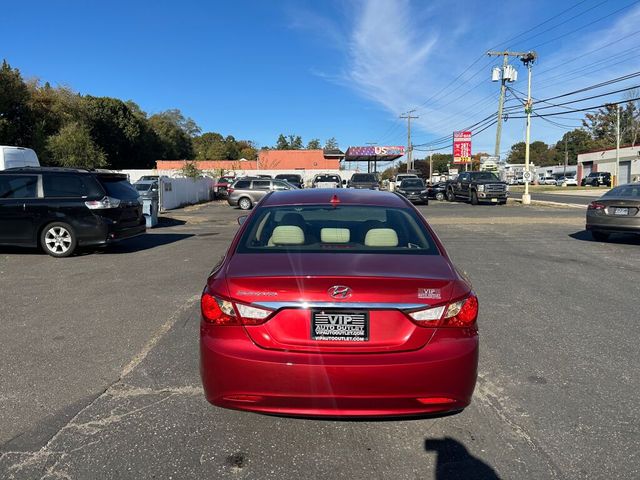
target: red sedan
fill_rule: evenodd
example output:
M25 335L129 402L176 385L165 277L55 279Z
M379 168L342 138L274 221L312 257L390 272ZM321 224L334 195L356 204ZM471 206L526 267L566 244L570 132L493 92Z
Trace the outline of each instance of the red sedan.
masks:
M444 248L424 218L408 200L393 193L362 190L309 189L275 192L265 197L242 224L222 262L211 273L201 299L201 375L207 400L220 407L283 415L364 417L433 415L461 411L470 403L476 380L478 357L478 301L470 284L454 267Z

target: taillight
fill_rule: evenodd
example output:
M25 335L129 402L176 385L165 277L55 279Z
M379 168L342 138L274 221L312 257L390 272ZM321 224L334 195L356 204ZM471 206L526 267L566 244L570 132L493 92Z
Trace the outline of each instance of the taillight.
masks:
M203 318L208 322L217 325L225 326L232 325L257 325L263 323L271 315L272 311L265 309L247 305L236 303L215 297L206 292L201 296L201 310Z
M408 312L409 317L419 326L430 327L468 327L474 325L477 319L479 306L477 297L473 293L465 298L446 305L431 307L416 311Z
M607 207L605 205L600 203L596 201L592 201L588 206L588 209L591 210L603 210Z
M227 190L228 193L232 193L234 192L234 188L228 187Z
M85 205L90 209L105 209L116 208L120 205L121 201L113 197L105 196L101 200L97 200L85 201Z

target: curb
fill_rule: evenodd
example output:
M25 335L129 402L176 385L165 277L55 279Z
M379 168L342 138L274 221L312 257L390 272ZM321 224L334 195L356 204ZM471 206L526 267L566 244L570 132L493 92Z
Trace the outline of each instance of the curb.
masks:
M566 208L583 209L587 209L587 205L568 203L557 202L551 201L535 200L531 200L530 205L539 206L562 207ZM510 199L516 203L522 204L522 199Z

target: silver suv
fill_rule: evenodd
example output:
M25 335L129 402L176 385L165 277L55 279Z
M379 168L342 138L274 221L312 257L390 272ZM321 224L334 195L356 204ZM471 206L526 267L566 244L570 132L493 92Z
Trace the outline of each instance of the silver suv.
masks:
M267 194L271 191L292 190L297 188L284 180L257 178L240 178L233 183L228 189L228 202L230 206L238 206L244 210L249 210Z

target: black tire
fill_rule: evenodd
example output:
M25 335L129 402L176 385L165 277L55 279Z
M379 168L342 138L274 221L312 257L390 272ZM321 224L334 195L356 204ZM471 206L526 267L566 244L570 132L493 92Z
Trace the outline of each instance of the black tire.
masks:
M454 202L456 198L455 199L455 195L453 192L453 188L452 190L451 188L447 190L446 198L447 196L447 201L452 202Z
M62 222L53 222L44 227L40 235L40 244L45 253L57 258L62 258L67 257L73 254L77 246L77 240L75 232L69 224Z
M238 204L239 208L243 210L250 210L252 207L252 203L250 198L246 197L243 197L239 199Z
M441 201L445 200L445 196L443 192L437 192L435 196L436 200Z
M473 205L478 205L479 203L478 196L476 191L471 191L470 196L470 203Z
M600 242L606 242L609 238L610 234L605 232L594 230L592 230L591 233L593 239Z

